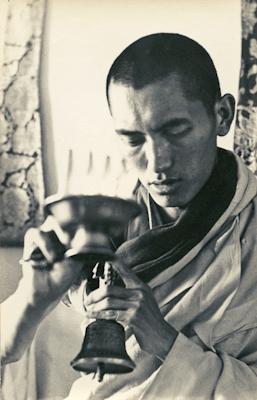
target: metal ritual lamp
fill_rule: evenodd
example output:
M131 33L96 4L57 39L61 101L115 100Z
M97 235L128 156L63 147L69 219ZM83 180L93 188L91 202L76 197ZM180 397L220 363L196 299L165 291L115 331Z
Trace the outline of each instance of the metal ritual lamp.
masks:
M114 260L114 254L110 244L109 238L123 230L130 219L134 218L140 213L141 209L137 203L131 200L126 200L116 197L100 195L66 195L62 196L54 195L49 197L45 201L45 209L48 214L52 214L56 219L63 230L69 236L69 246L65 253L65 258L76 257L91 263L96 262ZM105 373L117 374L129 372L133 370L135 366L133 362L129 357L125 348L125 335L123 326L114 320L98 319L87 326L84 340L81 351L71 363L74 369L88 373L95 372L99 381L101 381ZM107 284L112 284L110 276L109 282L107 278Z

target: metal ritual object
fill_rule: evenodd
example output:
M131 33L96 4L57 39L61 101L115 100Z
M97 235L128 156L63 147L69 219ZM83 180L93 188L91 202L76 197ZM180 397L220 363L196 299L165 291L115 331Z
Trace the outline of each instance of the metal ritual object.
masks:
M137 203L131 200L125 200L120 198L100 195L68 195L62 196L54 195L48 197L45 201L45 209L48 214L52 214L56 219L63 230L69 237L70 248L65 252L65 257L82 257L87 260L96 262L112 260L114 257L109 238L118 234L122 231L130 219L134 218L140 213L141 209Z
M52 214L56 219L63 230L69 237L69 246L65 253L65 258L76 257L86 261L98 263L114 259L114 254L110 244L109 238L123 230L130 219L134 218L140 213L141 209L137 203L131 200L126 200L114 197L99 195L69 195L59 196L56 195L48 197L45 201L45 209L48 214ZM71 363L72 367L76 370L88 373L94 372L99 382L102 380L105 373L116 374L131 372L135 367L134 363L127 354L125 346L125 334L123 326L114 320L97 319L87 327L81 351ZM109 270L109 275L105 279L107 284L113 284Z
M71 364L75 370L87 372L95 372L95 375L99 382L102 381L103 377L106 372L112 374L117 374L130 372L134 369L135 365L126 352L125 343L125 334L123 326L114 320L98 319L87 327L83 345L81 351ZM113 280L114 270L110 264L106 262L103 272L100 285L102 284L113 285Z

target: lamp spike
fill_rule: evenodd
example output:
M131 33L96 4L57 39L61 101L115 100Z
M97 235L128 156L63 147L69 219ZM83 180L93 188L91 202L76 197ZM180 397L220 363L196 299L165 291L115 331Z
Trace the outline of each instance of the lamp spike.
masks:
M71 188L71 178L73 171L73 150L70 148L68 152L67 168L66 172L65 183L64 194L70 194Z

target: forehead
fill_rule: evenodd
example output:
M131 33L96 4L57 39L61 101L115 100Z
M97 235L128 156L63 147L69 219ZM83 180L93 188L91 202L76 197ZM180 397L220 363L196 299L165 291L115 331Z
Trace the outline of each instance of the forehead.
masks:
M181 82L182 78L177 75L173 74L163 79L147 85L140 89L136 89L131 86L127 86L120 83L110 83L109 96L112 114L114 121L115 129L122 129L122 128L134 130L141 129L152 129L154 130L168 118L170 119L185 118L190 120L197 117L197 110L199 110L199 100L189 99L186 95Z

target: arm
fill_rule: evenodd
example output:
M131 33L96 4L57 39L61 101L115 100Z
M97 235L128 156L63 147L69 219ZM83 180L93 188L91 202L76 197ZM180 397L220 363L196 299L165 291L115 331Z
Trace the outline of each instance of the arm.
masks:
M1 324L2 328L1 341L1 355L3 364L19 360L33 339L40 323L58 303L80 273L82 268L82 263L75 261L69 260L54 262L56 258L60 259L60 252L63 246L58 240L52 241L53 234L53 230L45 231L37 229L30 229L25 237L24 252L24 258L29 261L23 262L23 276L15 293L8 298L1 306ZM35 263L30 261L31 254L35 248L39 248L46 260L45 265Z
M197 344L180 333L177 338L152 384L141 400L146 400L156 398L183 398L188 399L195 398L200 399L231 400L253 400L257 398L257 329L255 328L234 336L235 342L239 345L241 340L241 345L244 349L245 356L237 358L222 351L216 353L209 350L204 350Z
M57 304L58 301L47 304L43 301L41 305L34 305L27 297L26 283L22 278L17 289L5 302L1 304L1 359L3 364L18 361L31 343L34 337L40 323Z

